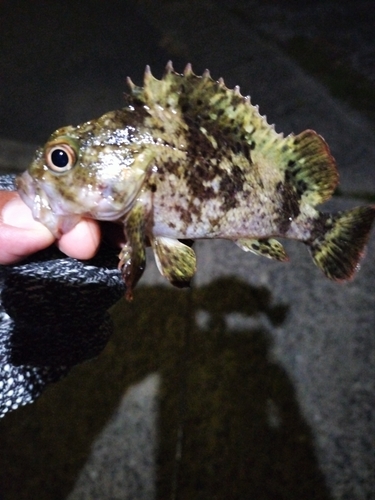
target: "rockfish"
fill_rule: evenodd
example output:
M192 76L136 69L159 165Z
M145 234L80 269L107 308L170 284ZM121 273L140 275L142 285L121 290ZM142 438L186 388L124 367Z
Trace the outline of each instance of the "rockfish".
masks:
M158 81L146 67L143 87L138 87L128 78L130 91L126 98L125 107L75 127L69 126L58 129L37 152L28 170L18 178L18 190L36 219L45 224L56 237L69 230L83 217L123 224L126 241L121 251L119 264L127 287L127 298L131 299L133 290L145 268L145 247L151 244L160 273L179 288L188 285L196 270L196 258L193 249L180 240L210 238L230 239L243 250L281 261L287 260L286 252L277 237L297 240L308 245L314 261L327 277L337 281L350 279L357 268L375 216L375 207L361 207L335 214L319 212L315 207L330 198L338 183L338 174L335 162L324 139L313 130L306 130L297 135L279 135L247 97L242 96L238 87L229 90L222 79L214 81L207 70L199 77L194 74L190 65L179 75L168 62L164 76Z

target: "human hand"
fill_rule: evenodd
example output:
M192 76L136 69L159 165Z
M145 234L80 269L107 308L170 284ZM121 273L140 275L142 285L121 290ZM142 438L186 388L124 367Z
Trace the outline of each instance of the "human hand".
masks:
M101 237L99 224L95 221L90 219L83 219L70 231L57 240L45 226L34 220L30 210L16 192L0 191L0 263L5 265L15 263L38 251L46 248L55 242L59 249L68 256L85 260L94 256L99 246Z

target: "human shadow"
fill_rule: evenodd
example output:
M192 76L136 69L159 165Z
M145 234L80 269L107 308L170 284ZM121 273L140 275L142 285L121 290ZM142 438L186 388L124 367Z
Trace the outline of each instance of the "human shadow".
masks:
M158 499L175 498L182 499L233 498L330 500L314 452L313 436L300 411L294 389L284 369L270 358L271 328L282 324L288 313L288 304L277 303L269 290L251 286L235 279L225 278L202 287L181 291L166 286L138 287L132 305L121 301L111 310L115 331L107 346L97 359L76 367L68 377L48 389L37 402L10 414L0 425L0 449L8 451L0 454L0 478L7 499L37 498L41 500L66 498L90 453L91 445L119 404L126 388L153 372L158 372L161 377L158 452L156 470ZM182 453L180 459L176 458L176 449L180 445Z
M288 305L276 302L269 290L264 287L256 288L237 280L224 278L193 290L190 307L195 315L186 334L185 344L169 373L164 374L164 389L161 408L161 442L159 452L159 499L174 497L180 499L241 499L254 498L258 500L289 499L328 499L329 495L315 456L313 436L300 411L294 388L285 370L269 356L272 343L269 328L283 324L288 312ZM182 455L176 467L176 449ZM175 475L174 484L170 479L171 470ZM176 442L182 434L181 442L176 448Z

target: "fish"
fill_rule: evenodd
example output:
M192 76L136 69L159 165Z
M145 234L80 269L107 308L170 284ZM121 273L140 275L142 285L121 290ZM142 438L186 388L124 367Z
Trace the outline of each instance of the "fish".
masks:
M285 136L275 129L251 102L250 97L242 95L238 86L229 89L222 78L215 81L207 70L197 77L189 63L180 75L169 61L161 79L155 78L147 65L142 86L138 86L129 78L124 107L77 126L66 126L55 131L43 147L38 149L29 167L17 180L17 187L21 197L30 208L34 218L44 224L57 238L71 229L84 217L122 224L125 238L119 257L119 264L126 287L126 299L132 300L134 289L146 266L146 247L151 245L159 272L172 284L181 288L189 285L196 271L196 255L189 241L201 239L230 239L242 250L283 262L289 259L279 238L297 240L309 248L314 262L328 278L337 281L350 280L358 268L375 216L375 206L363 206L337 213L321 213L316 207L330 198L338 185L339 177L336 163L325 140L312 129Z

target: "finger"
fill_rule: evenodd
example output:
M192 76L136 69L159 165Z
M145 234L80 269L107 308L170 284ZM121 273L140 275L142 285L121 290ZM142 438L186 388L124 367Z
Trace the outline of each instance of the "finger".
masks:
M42 224L33 218L31 211L16 193L7 193L3 192L1 195L1 201L6 200L1 210L1 203L0 206L1 213L0 224L1 222L10 226L23 229L34 230L38 233L43 232L51 234L49 230Z
M96 221L89 219L82 219L74 228L67 233L63 234L57 242L59 249L68 256L84 260L92 258L96 253L100 244L101 236L99 225Z
M9 264L17 262L29 255L50 246L54 242L54 237L46 227L34 220L29 209L15 193L3 193L1 197L0 208L2 205L2 210L0 218L0 264Z

